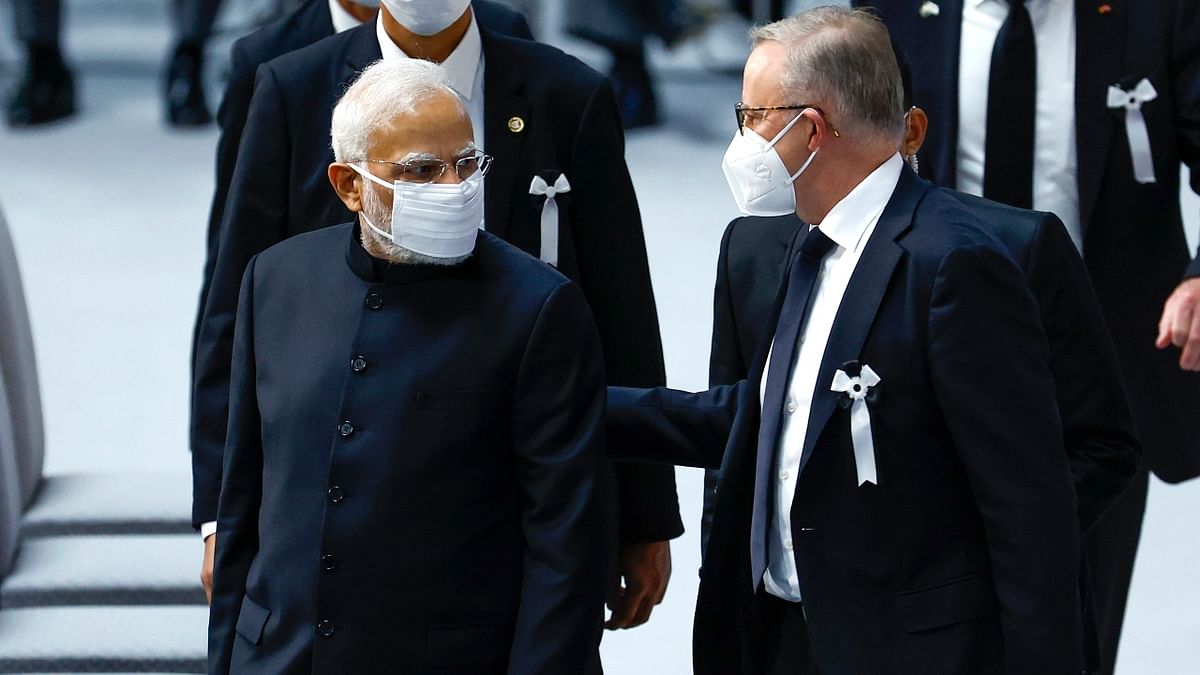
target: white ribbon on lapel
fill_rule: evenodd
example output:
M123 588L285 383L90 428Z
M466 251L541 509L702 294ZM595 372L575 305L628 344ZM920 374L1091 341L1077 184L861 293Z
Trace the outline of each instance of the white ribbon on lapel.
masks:
M535 175L530 185L529 194L534 195L543 195L545 199L542 210L540 224L541 238L540 259L553 266L557 267L559 250L559 211L556 199L557 194L570 192L571 188L565 174L560 174L553 185L549 185L541 176Z
M1157 98L1157 91L1148 79L1143 78L1132 90L1125 90L1117 86L1109 86L1107 104L1110 109L1124 108L1126 112L1125 116L1126 130L1136 181L1141 184L1148 184L1156 182L1149 136L1147 126L1141 108L1143 104Z
M882 379L868 365L862 364L859 377L851 377L845 371L840 369L835 372L831 390L835 392L846 394L851 401L850 418L852 441L859 487L868 482L877 485L876 460L869 411L866 398L871 388L879 384Z

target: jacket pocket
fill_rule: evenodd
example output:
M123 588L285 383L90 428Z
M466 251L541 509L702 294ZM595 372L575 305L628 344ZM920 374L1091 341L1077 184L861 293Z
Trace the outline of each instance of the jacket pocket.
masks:
M423 391L417 393L417 410L438 410L477 409L483 407L494 394L494 390L465 390L461 391Z
M235 629L237 633L252 644L257 645L261 643L262 637L266 624L270 617L271 611L254 602L249 596L244 596Z
M469 624L437 625L428 628L428 646L429 662L436 666L452 666L504 662L508 662L513 636L513 628L511 624L503 623L473 623Z
M933 586L900 593L896 596L897 613L904 629L909 632L919 632L963 622L994 614L999 611L991 576L987 574L978 574L950 580Z

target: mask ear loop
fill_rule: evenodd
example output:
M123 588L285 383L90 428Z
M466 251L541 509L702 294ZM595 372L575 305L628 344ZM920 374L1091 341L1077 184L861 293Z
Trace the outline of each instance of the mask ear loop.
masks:
M787 184L792 184L800 175L804 173L815 158L820 149L819 147L815 150L814 150L796 173L789 177Z
M802 110L781 130L767 146L769 148L773 148L799 121L803 116L803 112L814 109L810 107ZM787 182L788 185L792 184L809 166L815 158L820 149L819 147L812 152L796 173L790 176ZM834 129L833 131L835 136L841 137Z
M395 192L394 185L388 183L364 168L361 167L354 163L350 163L349 166L363 177ZM358 213L369 227L372 230L378 235L395 244L393 233L384 231L375 224L367 214L365 208Z

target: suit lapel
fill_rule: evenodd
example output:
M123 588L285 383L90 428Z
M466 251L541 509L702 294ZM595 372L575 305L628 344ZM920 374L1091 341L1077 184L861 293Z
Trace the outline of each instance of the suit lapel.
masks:
M345 61L349 76L346 78L347 82L355 77L368 66L382 58L375 21L369 21L346 32L348 36L345 51Z
M1107 108L1107 88L1121 80L1125 41L1125 28L1130 4L1128 0L1076 0L1076 77L1075 90L1077 169L1080 221L1086 233L1102 181L1110 146L1120 119ZM1101 6L1107 6L1110 10L1101 12Z
M910 227L916 207L929 185L904 169L894 192L861 256L846 291L832 328L817 379L800 465L801 474L813 451L815 444L837 405L838 395L830 390L833 374L845 362L858 359L895 269L904 253L895 240Z
M522 154L523 140L537 120L530 120L530 104L524 93L524 74L515 66L516 60L509 57L508 39L480 26L483 53L485 62L484 83L484 116L485 150L496 158L492 169L488 176L485 194L485 221L487 230L506 240L509 232L509 215Z
M304 11L302 31L309 35L335 35L329 4L326 0L310 0Z

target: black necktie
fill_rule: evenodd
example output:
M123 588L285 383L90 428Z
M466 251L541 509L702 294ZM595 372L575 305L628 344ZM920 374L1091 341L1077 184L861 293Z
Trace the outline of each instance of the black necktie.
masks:
M816 227L807 233L791 266L770 357L769 369L764 374L766 381L757 447L754 506L751 537L751 573L753 583L758 584L768 564L767 536L771 509L769 501L773 492L769 487L775 456L775 450L781 425L783 403L791 376L792 365L802 327L819 274L821 261L836 244Z
M1033 203L1033 177L1036 105L1036 48L1032 22L1023 0L1009 0L1010 11L998 34L992 54L988 92L983 193L987 198L1018 207L1031 208Z
M822 259L837 245L818 228L812 228L805 237L800 246L800 252L791 266L787 289L777 326L771 354L763 402L759 441L759 461L773 459L776 442L779 433L784 399L791 377L791 370L804 319L807 313L819 273Z

